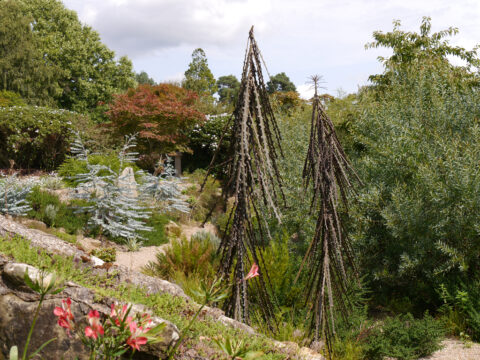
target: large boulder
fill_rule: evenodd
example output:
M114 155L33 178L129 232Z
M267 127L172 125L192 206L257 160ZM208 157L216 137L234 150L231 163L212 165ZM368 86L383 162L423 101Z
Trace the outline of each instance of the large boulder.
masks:
M122 192L128 197L133 198L138 198L137 183L135 179L135 174L133 168L129 167L126 167L122 172L119 177L118 180L118 185Z

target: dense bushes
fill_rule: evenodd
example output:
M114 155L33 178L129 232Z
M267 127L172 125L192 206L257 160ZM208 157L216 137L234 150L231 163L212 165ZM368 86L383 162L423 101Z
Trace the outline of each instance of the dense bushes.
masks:
M80 115L69 111L30 106L12 106L10 107L0 107L0 143L4 144L0 150L0 167L8 167L10 159L14 160L18 168L40 168L48 170L52 170L62 163L68 151L72 136L72 129Z
M69 186L74 187L78 185L75 177L81 174L85 174L89 172L86 162L74 157L69 157L57 168L58 175L62 177L64 182ZM127 167L132 167L135 173L140 169L134 163L124 162L122 165L122 169L120 169L120 161L117 154L110 153L110 155L96 154L90 155L88 159L90 165L99 165L108 166L116 173L120 173ZM99 170L99 176L104 176L108 174L108 170ZM136 173L136 180L138 180L138 176Z
M423 319L416 319L410 314L405 315L392 318L388 318L379 326L374 327L372 331L366 339L365 350L365 358L372 360L382 360L386 356L395 358L399 360L412 360L427 356L440 348L440 341L443 336L443 329L439 323L433 319L430 315L426 314Z
M69 206L61 202L58 196L41 189L38 186L33 188L27 199L32 209L28 214L29 217L42 221L48 226L62 227L70 234L75 234L79 231L83 231L85 228L89 217L85 214L75 212L75 203ZM80 205L81 201L77 201L77 205Z
M213 156L218 149L217 158L217 163L220 164L224 162L228 159L228 155L230 145L229 138L232 126L232 122L229 115L221 114L223 115L215 115L207 116L207 120L202 124L198 124L192 129L188 135L188 146L192 153L185 153L182 159L182 164L184 169L191 172L199 168L207 168L211 161ZM224 171L223 167L213 169L212 173L221 178ZM217 147L221 145L221 150ZM230 120L230 126L227 125ZM222 143L220 142L223 135Z
M475 90L451 81L449 73L427 65L421 70L412 68L402 73L402 77L391 77L391 87L381 92L367 91L362 98L363 114L355 124L356 139L366 148L355 164L365 185L360 193L353 217L356 221L354 235L364 271L368 271L373 286L389 298L396 292L410 296L414 303L431 303L438 299L434 291L439 282L466 276L476 277L474 269L480 265L477 254L480 250L477 215L480 209L480 176L477 165L480 160L480 130L477 119L480 114L480 109Z

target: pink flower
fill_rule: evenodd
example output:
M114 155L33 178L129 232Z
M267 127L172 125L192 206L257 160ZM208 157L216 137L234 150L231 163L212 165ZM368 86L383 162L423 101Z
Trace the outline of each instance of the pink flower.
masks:
M98 311L96 310L90 310L89 314L88 315L88 319L90 326L85 327L85 336L93 338L96 340L97 339L99 335L103 335L104 331L103 327L100 322L100 316Z
M111 305L111 312L110 316L111 320L113 320L117 326L120 326L121 322L126 321L128 325L131 322L132 318L130 316L125 319L128 309L127 305L123 305L120 310L119 312L113 302Z
M128 345L133 349L140 350L140 345L142 345L146 344L148 340L146 337L140 335L144 335L144 333L148 331L148 328L145 332L142 327L138 327L136 323L136 322L133 321L129 323L129 327L131 334L131 335L126 341L127 345Z
M62 307L55 307L54 311L54 315L58 317L58 319L57 324L62 327L68 330L66 331L68 332L74 329L74 317L71 311L71 300L72 299L68 298L66 300L62 300Z
M244 279L244 280L248 280L254 277L259 276L258 270L259 268L257 264L255 263L254 263L251 268L249 272L245 278Z

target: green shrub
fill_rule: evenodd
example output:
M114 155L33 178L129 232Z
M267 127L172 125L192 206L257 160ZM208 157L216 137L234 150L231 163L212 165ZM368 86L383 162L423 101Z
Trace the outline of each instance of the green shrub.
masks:
M399 360L412 360L427 356L440 348L440 342L444 334L444 330L440 323L426 313L423 319L416 319L410 314L385 319L382 325L376 326L369 335L366 340L365 351L365 357L370 360L380 360L386 357L393 357Z
M203 279L214 278L217 273L219 262L219 258L217 251L218 238L211 234L196 233L192 237L190 241L185 237L172 241L171 245L165 249L165 253L158 253L156 262L150 263L146 268L146 272L151 275L168 279L172 279L175 272L180 272L188 277L194 275L202 277Z
M146 225L152 228L152 231L139 231L140 236L142 236L143 246L158 246L164 244L168 242L168 237L165 231L165 225L170 221L168 216L164 214L157 213L153 213L146 221Z
M27 199L32 209L28 213L29 217L43 222L48 226L63 227L68 234L76 234L77 232L85 229L89 217L85 214L75 212L75 205L79 205L82 201L74 201L71 206L69 206L59 200L58 196L42 190L37 186L35 186L27 197ZM55 218L52 220L47 208L53 208L57 209Z
M73 179L76 175L88 173L86 162L73 157L68 157L58 168L57 172L63 179L67 186L74 187L77 185L75 180ZM114 172L119 172L120 163L117 154L112 154L108 155L93 154L89 156L89 163L92 165L102 165L109 166ZM140 169L133 163L124 163L121 170L127 167L132 167L135 173ZM99 171L99 176L108 175L107 170ZM135 179L139 181L137 174Z
M0 167L8 167L9 159L14 160L18 168L38 168L52 170L63 162L69 149L72 138L74 125L81 115L69 111L30 106L13 106L9 107L0 107L0 145Z
M112 247L102 248L104 247L100 248L99 248L92 250L91 254L108 263L115 262L116 258L116 249Z
M53 229L50 229L49 233L67 242L74 244L76 244L77 240L77 239L76 235L69 234L64 232Z
M26 104L23 100L20 95L14 92L6 90L1 90L0 93L0 107L21 106L25 106Z
M478 280L467 284L463 283L457 284L452 284L449 288L441 283L439 292L443 303L439 310L441 317L440 319L444 326L448 335L458 336L465 335L476 341L480 341L480 289Z

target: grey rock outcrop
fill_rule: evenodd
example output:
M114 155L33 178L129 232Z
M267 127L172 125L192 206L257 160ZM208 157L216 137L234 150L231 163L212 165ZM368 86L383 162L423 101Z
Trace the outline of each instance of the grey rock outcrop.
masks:
M68 297L72 300L72 311L79 326L78 331L82 331L86 325L86 316L90 309L94 309L105 315L110 313L110 305L116 299L106 299L99 302L95 300L95 292L72 283L67 283L63 291L56 295L47 297L42 306L29 349L33 351L46 341L52 338L57 339L48 345L42 353L42 358L49 360L66 359L88 359L88 354L80 340L77 336L70 336L60 327L56 323L56 318L53 313L54 308L61 305L61 299ZM10 262L0 254L0 353L6 356L10 347L16 344L22 352L36 307L37 308L39 299L38 295L29 290L23 283L23 273L27 268L32 278L36 277L39 273L38 269L25 264ZM153 324L166 323L165 327L161 333L161 341L151 345L142 347L140 352L136 353L134 359L156 359L165 357L167 349L179 339L179 331L175 325L158 317L152 316ZM133 305L131 314L149 312L146 308L140 305Z
M122 172L118 178L118 184L119 188L123 191L125 195L131 198L138 198L137 183L135 179L135 174L133 168L129 167L126 167Z

